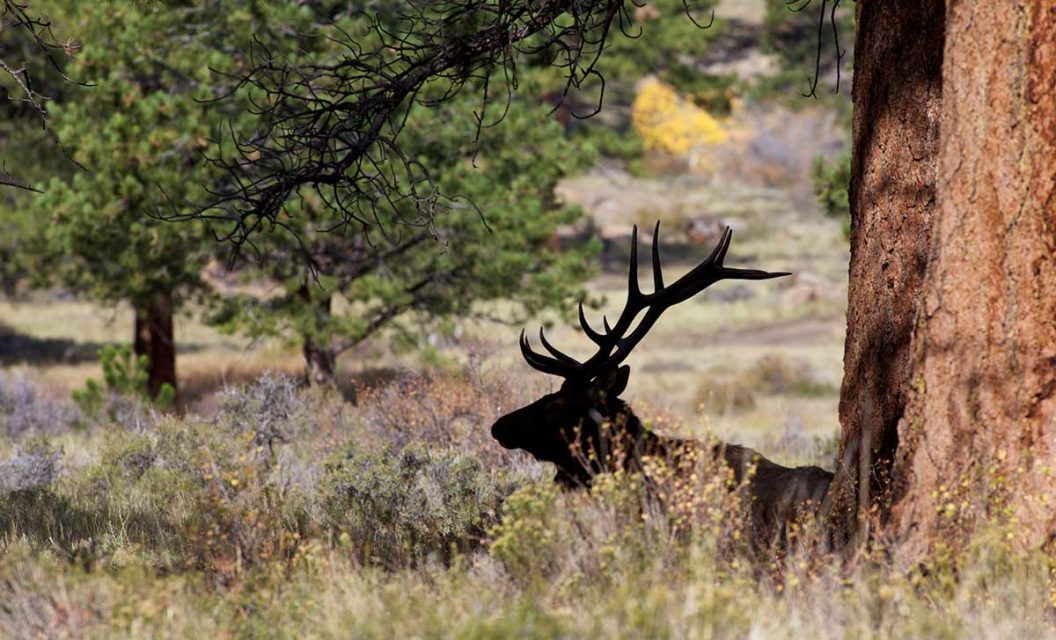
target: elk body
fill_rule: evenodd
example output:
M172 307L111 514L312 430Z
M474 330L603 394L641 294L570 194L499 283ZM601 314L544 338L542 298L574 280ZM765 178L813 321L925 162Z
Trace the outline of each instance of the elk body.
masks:
M628 471L641 471L644 458L655 457L671 459L703 446L712 446L710 454L723 459L733 472L736 484L746 483L752 502L751 515L755 525L769 529L786 521L800 509L818 507L825 496L834 474L817 467L788 468L777 464L742 446L727 444L706 445L698 441L662 437L647 429L621 397L629 379L630 367L621 364L666 309L688 299L714 283L725 279L764 280L789 274L724 267L723 262L733 235L728 228L710 255L686 275L665 287L658 248L659 222L653 234L652 261L655 290L649 295L639 289L637 270L637 227L633 230L627 303L613 326L604 320L604 331L597 331L588 323L581 303L579 310L580 326L597 347L596 353L582 363L553 347L540 329L539 340L549 355L535 353L523 331L520 340L522 355L532 368L564 379L559 390L498 419L491 428L492 436L506 449L523 449L539 460L553 463L557 467L556 481L569 488L589 486L596 475L621 467ZM633 322L640 314L642 318L632 330Z

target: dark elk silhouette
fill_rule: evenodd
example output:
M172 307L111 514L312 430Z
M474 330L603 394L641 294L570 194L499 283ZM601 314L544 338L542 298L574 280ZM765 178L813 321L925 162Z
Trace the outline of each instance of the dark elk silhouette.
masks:
M603 319L604 331L597 331L588 323L581 303L578 314L582 330L597 347L596 353L582 363L553 347L540 328L539 339L548 356L534 352L523 330L520 339L521 352L528 364L539 371L564 378L560 389L498 419L491 429L492 436L506 449L523 449L539 460L557 465L556 481L567 487L588 487L596 475L617 468L639 472L646 457L676 457L701 448L698 441L662 437L646 429L628 405L618 398L626 387L631 369L621 364L667 309L688 299L720 280L765 280L790 274L728 267L723 265L733 233L727 228L708 258L668 287L664 283L658 245L659 221L652 238L653 294L642 293L638 283L637 226L632 232L627 303L613 326ZM820 506L834 474L817 467L786 468L770 461L749 448L721 443L712 446L712 455L722 458L733 471L736 484L745 483L752 499L752 517L760 526L779 525L804 506ZM632 331L633 322L644 312L641 319Z

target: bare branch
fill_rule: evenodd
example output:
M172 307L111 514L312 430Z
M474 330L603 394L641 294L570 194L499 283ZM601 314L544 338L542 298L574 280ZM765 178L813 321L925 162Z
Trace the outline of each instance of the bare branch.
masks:
M344 24L319 27L330 51L288 54L260 38L249 55L249 70L227 73L236 95L255 96L250 108L256 119L254 130L218 133L210 160L225 176L207 202L158 215L169 219L198 218L219 226L218 237L239 248L259 231L275 228L290 200L312 193L336 214L332 228L379 236L392 243L387 226L419 227L434 235L433 218L456 205L459 195L440 192L427 166L404 152L400 139L410 112L417 107L434 108L466 90L480 94L480 108L473 113L471 142L476 145L483 129L497 125L505 116L517 90L517 60L528 59L559 69L565 78L561 99L590 85L597 91L597 100L589 112L573 114L579 118L591 117L602 108L605 80L596 67L615 23L622 29L628 18L625 0L409 0L357 17L362 27L357 31ZM694 19L688 3L685 12Z

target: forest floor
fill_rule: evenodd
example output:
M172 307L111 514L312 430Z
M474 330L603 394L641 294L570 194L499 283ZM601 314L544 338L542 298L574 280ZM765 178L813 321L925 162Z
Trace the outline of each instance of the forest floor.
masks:
M498 415L532 400L554 382L516 362L514 326L467 325L458 346L441 345L441 365L394 357L381 342L365 347L344 363L343 375L374 380L353 405L338 394L302 389L294 378L260 370L299 368L296 354L279 346L254 348L185 321L184 386L227 380L226 388L204 392L195 411L181 417L162 414L125 397L112 397L93 410L73 404L67 387L97 372L82 360L92 346L126 337L128 316L66 301L2 307L18 330L5 336L57 362L0 369L0 638L476 638L1053 638L1056 584L1047 556L1014 547L1015 521L985 524L961 554L940 550L915 566L899 566L880 539L861 549L852 562L832 553L809 518L791 531L792 546L759 548L744 525L745 495L729 488L727 471L704 459L688 479L658 477L648 492L636 476L600 476L591 491L559 491L547 466L496 445L487 431ZM675 308L634 356L630 402L645 420L671 431L732 433L781 461L831 461L831 447L812 438L835 434L836 387L839 376L842 242L837 224L793 211L747 216L729 262L797 271L798 279L723 288ZM618 307L624 278L606 271L592 283ZM563 327L553 337L574 352L583 341Z

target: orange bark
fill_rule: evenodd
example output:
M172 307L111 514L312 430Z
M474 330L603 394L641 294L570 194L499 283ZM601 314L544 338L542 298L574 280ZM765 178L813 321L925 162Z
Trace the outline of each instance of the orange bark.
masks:
M922 313L917 315L907 411L899 425L892 527L908 557L918 557L937 539L951 540L984 517L1008 520L1025 545L1043 545L1056 531L1056 512L1051 498L1056 487L1056 5L1032 0L956 2L948 2L944 60L942 126L937 186L938 206L925 281Z

